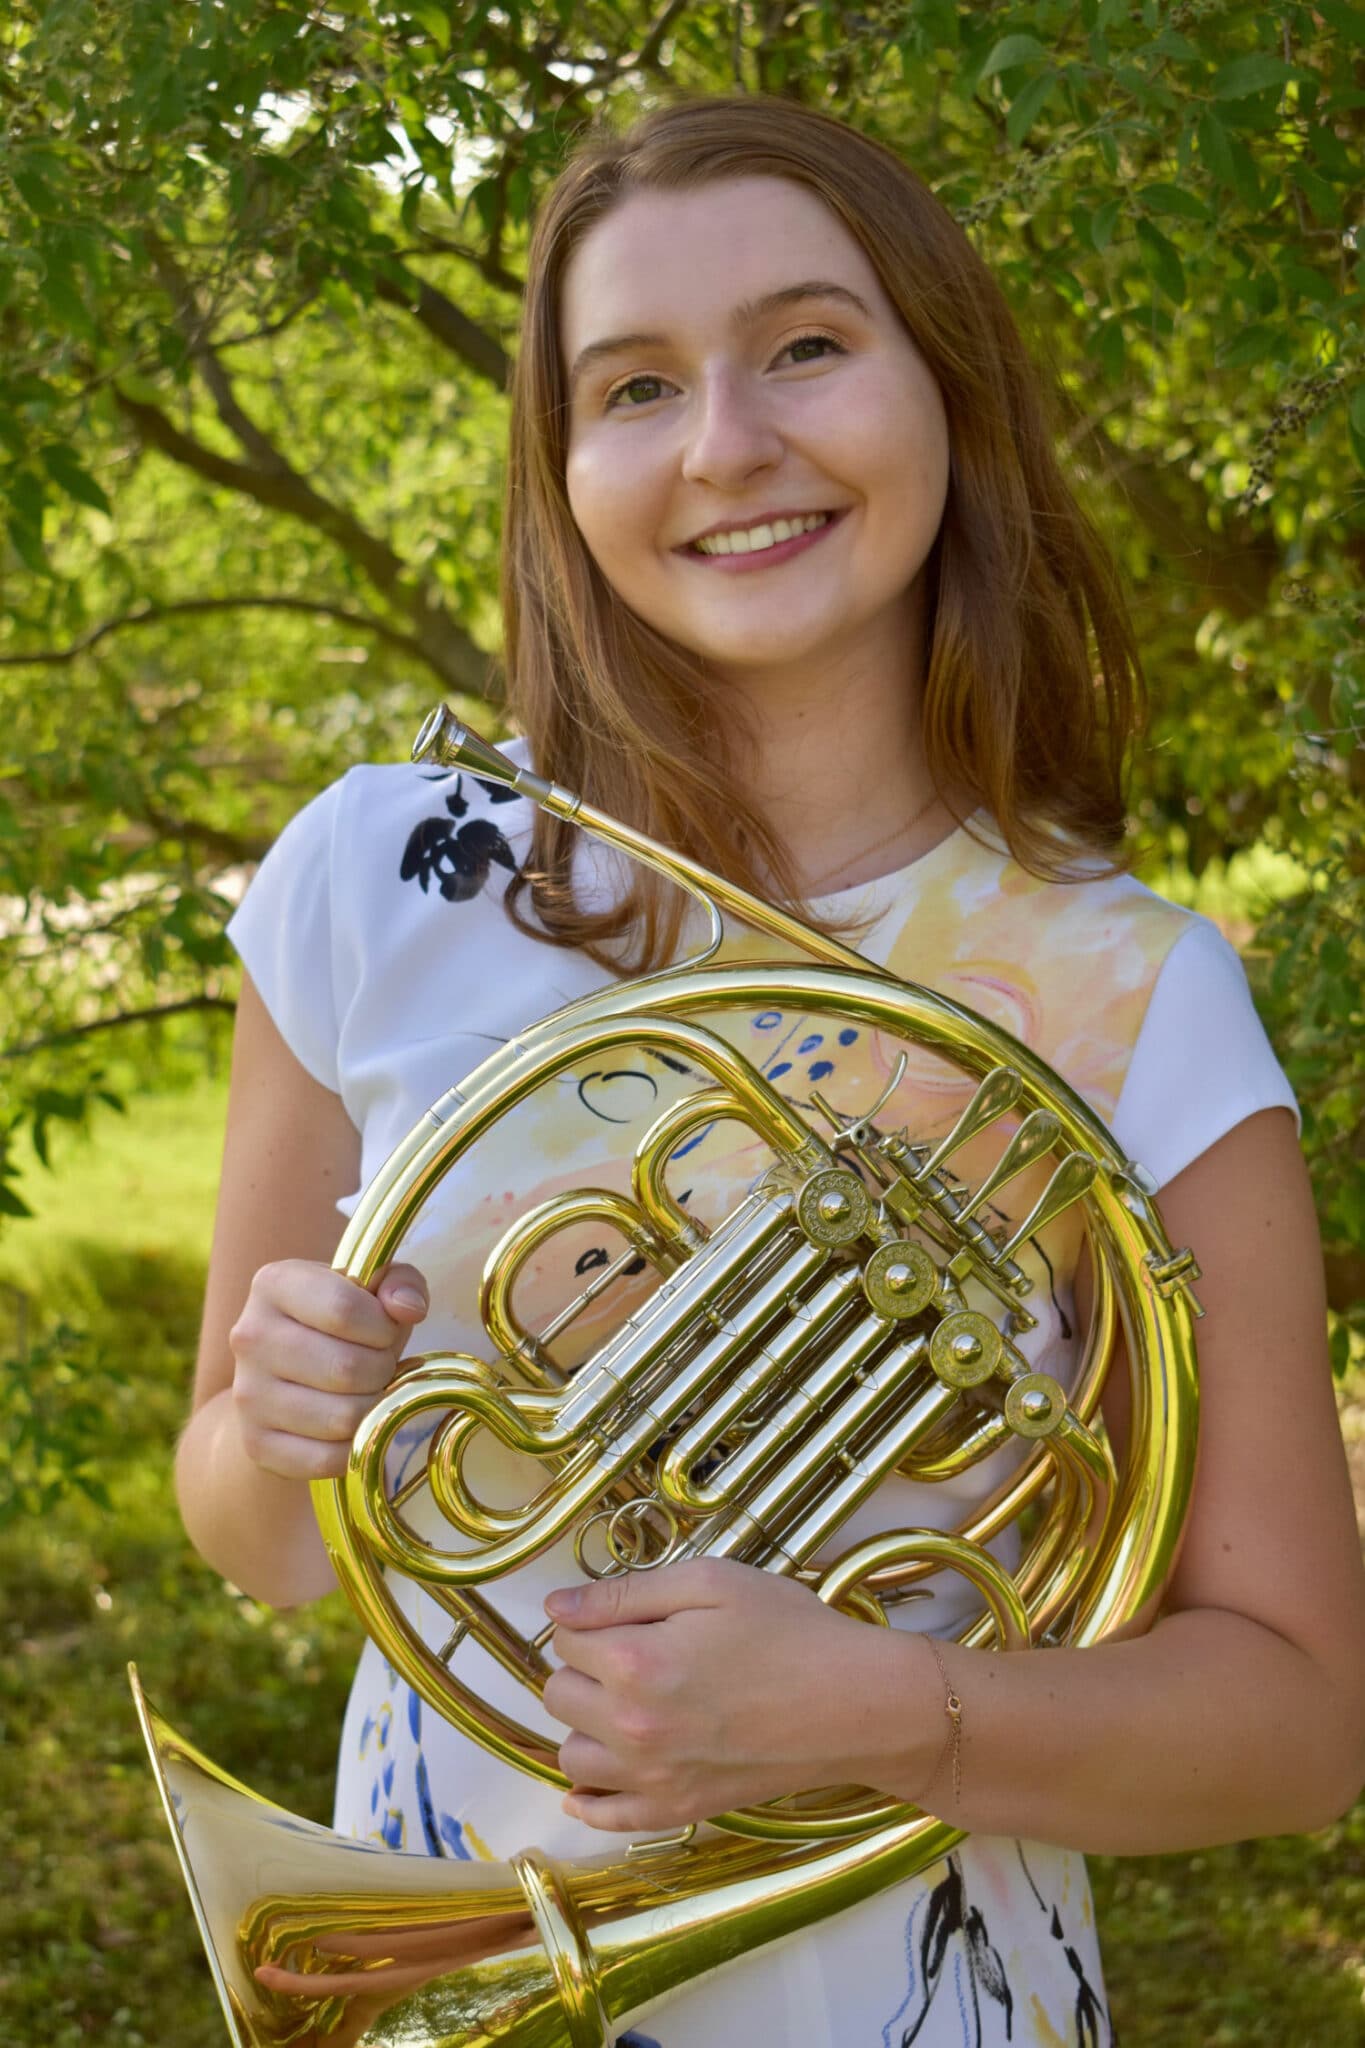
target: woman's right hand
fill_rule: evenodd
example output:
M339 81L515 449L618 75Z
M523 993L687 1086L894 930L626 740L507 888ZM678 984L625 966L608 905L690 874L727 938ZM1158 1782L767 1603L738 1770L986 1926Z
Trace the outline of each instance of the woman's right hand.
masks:
M234 1361L232 1405L243 1447L253 1463L282 1477L309 1480L343 1475L356 1429L392 1379L413 1327L428 1314L428 1292L422 1274L408 1264L386 1268L373 1294L324 1263L288 1258L261 1267L253 1277L247 1301L228 1337Z

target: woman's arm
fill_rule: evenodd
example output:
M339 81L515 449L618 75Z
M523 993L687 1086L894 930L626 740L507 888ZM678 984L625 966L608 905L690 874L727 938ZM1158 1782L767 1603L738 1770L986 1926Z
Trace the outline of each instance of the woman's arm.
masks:
M876 1630L826 1611L803 1589L736 1566L699 1562L595 1585L572 1610L551 1596L565 1670L550 1680L545 1704L572 1728L563 1763L580 1787L622 1788L609 1796L577 1791L571 1809L595 1825L626 1830L666 1826L814 1783L859 1780L914 1801L973 1832L1026 1836L1095 1852L1151 1853L1324 1825L1352 1802L1365 1775L1365 1583L1326 1354L1320 1250L1305 1171L1288 1112L1270 1109L1244 1121L1166 1187L1160 1205L1174 1242L1192 1244L1201 1263L1199 1345L1202 1403L1199 1467L1183 1550L1162 1617L1146 1638L1090 1648L1001 1654L940 1644L944 1667L962 1702L961 1801L954 1800L942 1680L926 1643L907 1632Z
M403 1284L422 1284L410 1268L390 1268L381 1302L329 1269L343 1227L335 1200L355 1187L361 1145L339 1097L313 1080L284 1042L249 977L244 977L235 1031L223 1165L190 1417L176 1453L177 1494L187 1533L206 1560L241 1589L274 1605L290 1606L318 1597L336 1584L314 1519L308 1480L340 1470L353 1429L391 1373L413 1325L426 1310L393 1298Z

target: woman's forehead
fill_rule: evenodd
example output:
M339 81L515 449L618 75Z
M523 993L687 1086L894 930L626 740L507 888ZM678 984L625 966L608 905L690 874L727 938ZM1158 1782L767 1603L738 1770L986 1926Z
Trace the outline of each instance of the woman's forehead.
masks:
M869 306L886 306L876 271L854 237L819 196L789 180L766 175L722 180L687 191L634 192L595 224L573 254L564 274L560 311L561 341L567 363L586 345L606 336L666 329L668 333L729 318L738 304L804 280L829 280L857 292Z

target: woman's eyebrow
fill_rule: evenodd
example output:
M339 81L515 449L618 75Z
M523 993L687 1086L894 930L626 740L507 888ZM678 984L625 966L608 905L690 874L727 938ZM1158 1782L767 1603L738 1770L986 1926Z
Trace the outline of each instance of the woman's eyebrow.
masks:
M871 309L859 295L848 287L835 282L808 280L779 288L754 299L741 301L733 310L730 322L732 331L737 332L753 324L764 315L789 304L816 296L844 301L870 320L872 316ZM620 352L645 347L659 347L668 345L668 336L655 332L635 332L603 338L587 344L575 358L569 377L570 393L574 390L585 370L596 361Z

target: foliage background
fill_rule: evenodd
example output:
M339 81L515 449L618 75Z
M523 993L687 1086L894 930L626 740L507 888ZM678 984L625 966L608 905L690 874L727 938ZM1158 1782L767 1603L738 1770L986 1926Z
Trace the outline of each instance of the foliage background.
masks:
M320 1814L350 1635L330 1608L274 1618L220 1588L184 1552L166 1474L192 1350L221 1096L217 1083L235 984L221 925L251 863L304 798L357 759L400 755L427 700L444 691L497 722L500 451L529 217L580 127L697 90L774 91L838 111L905 153L974 233L1057 386L1059 444L1130 580L1156 711L1134 775L1133 821L1147 880L1218 917L1242 945L1267 1022L1300 1097L1328 1253L1335 1363L1356 1419L1365 1298L1365 834L1365 358L1360 203L1365 122L1365 11L1337 0L1307 6L878 0L560 0L554 5L352 0L11 0L0 23L0 1010L0 1215L6 1216L0 1493L16 1867L0 2012L20 2041L214 2039L192 1942L118 1694L117 1662L132 1638L168 1711L267 1789ZM1111 1974L1127 2040L1363 2040L1360 1824L1313 1840L1105 1870ZM122 1149L110 1099L134 1107Z

